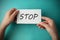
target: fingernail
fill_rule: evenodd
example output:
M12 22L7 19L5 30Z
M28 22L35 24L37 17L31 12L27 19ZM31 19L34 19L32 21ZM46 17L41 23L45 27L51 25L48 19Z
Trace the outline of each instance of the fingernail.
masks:
M38 28L41 28L39 25Z
M42 27L41 29L43 29Z
M19 10L16 11L19 13Z
M19 11L18 9L17 11Z

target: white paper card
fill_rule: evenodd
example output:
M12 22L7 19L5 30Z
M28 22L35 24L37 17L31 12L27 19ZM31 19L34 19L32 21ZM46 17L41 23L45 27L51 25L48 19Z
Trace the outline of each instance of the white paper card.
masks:
M17 24L36 24L40 22L41 22L41 9L21 9L20 8L19 13L17 16Z

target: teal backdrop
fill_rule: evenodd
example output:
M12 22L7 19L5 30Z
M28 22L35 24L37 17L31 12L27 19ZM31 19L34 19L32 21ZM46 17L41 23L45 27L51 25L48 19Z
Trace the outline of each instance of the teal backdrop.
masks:
M56 25L56 26L58 30L59 36L60 34L60 0L0 0L0 23L1 23L7 11L13 8L22 9L41 9L42 11L42 16L46 16L51 18L55 21ZM14 22L10 24L7 28L5 32L5 38L3 39L8 40L52 40L52 39L48 32L44 29L42 29L37 26L35 25L37 24L17 24ZM7 20L6 19L6 21L7 21Z

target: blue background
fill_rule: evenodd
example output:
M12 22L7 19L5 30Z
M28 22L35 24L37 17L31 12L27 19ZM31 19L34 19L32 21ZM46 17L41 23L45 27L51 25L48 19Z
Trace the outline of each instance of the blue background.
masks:
M22 9L42 9L42 16L46 16L52 18L55 22L57 26L56 26L58 30L59 36L60 34L60 28L59 30L60 26L60 0L0 0L0 21L1 23L5 15L6 11L7 11L13 8ZM13 23L10 24L9 27L7 27L5 34L5 40L52 40L51 37L47 31L43 29L38 28L36 25L37 24L17 24L13 22Z

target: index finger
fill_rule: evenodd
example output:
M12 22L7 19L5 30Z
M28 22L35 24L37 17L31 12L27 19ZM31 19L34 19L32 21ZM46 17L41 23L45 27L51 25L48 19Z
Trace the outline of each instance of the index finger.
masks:
M42 19L46 21L50 24L53 23L53 20L47 17L44 17L43 15Z

